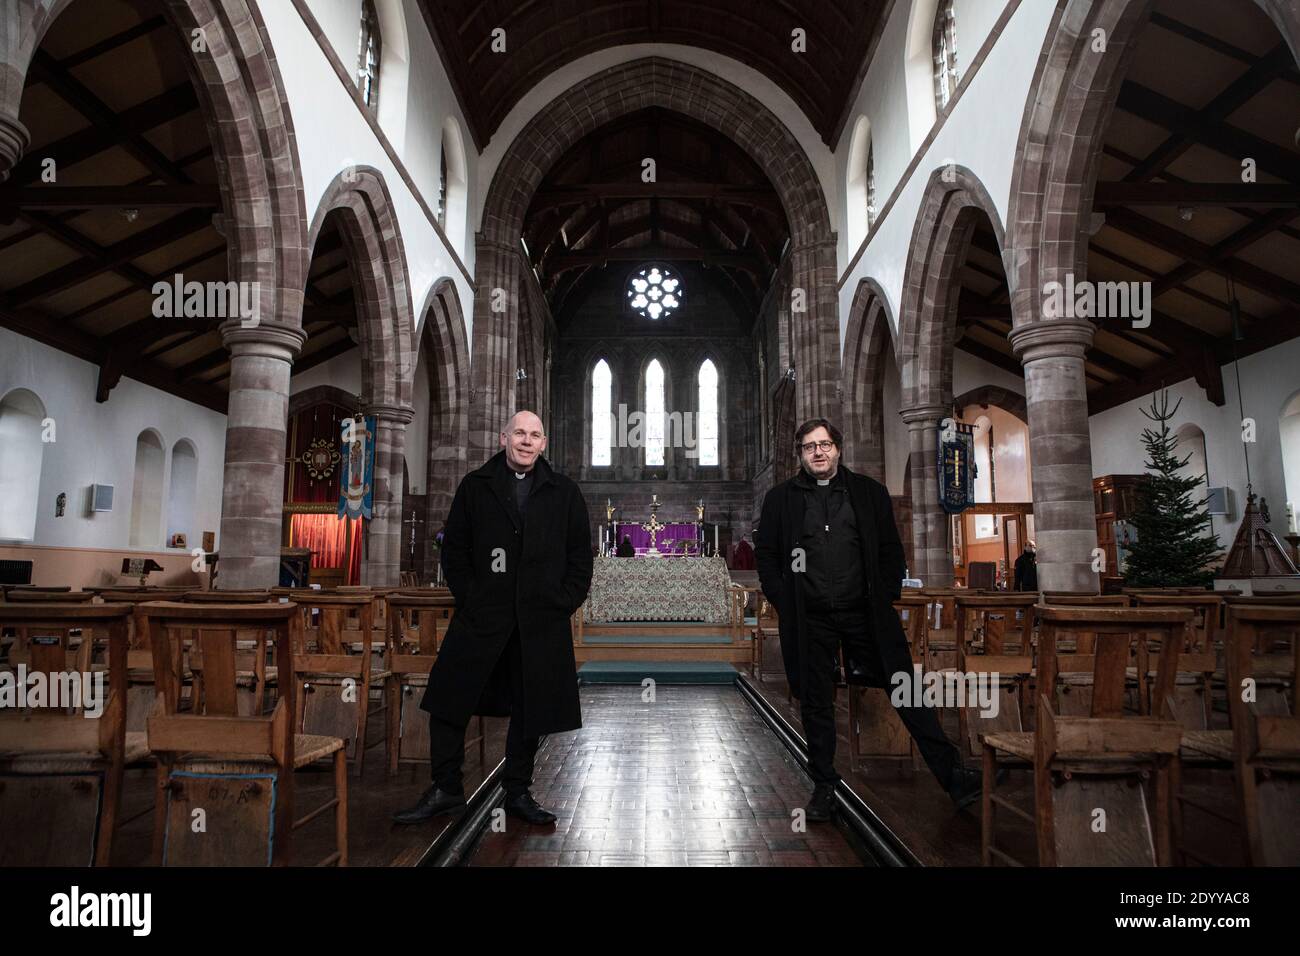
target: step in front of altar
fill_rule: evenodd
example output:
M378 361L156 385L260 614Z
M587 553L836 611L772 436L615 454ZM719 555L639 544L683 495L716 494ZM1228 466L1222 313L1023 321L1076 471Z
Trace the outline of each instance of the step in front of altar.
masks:
M679 662L749 664L752 659L752 646L747 633L733 630L730 626L686 621L628 621L585 624L574 647L578 663L593 661Z
M578 672L578 677L583 683L596 684L642 684L647 678L658 684L693 684L730 685L735 682L737 671L733 666L724 662L693 662L608 660L610 661L591 661L582 665Z

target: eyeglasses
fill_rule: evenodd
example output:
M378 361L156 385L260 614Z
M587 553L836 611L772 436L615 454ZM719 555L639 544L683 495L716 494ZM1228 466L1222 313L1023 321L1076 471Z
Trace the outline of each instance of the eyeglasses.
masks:
M823 452L829 451L836 443L830 440L822 440L820 441L808 442L800 445L800 450L805 453L811 453L815 450L819 450Z

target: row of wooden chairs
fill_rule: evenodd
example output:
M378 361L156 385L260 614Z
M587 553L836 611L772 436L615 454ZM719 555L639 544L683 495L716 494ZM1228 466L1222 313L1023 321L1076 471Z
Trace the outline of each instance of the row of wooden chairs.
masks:
M451 595L420 588L411 592L306 592L289 597L265 592L192 592L159 602L159 593L115 593L109 602L22 600L0 604L0 625L16 632L5 665L43 673L48 685L61 674L98 674L109 686L100 720L86 720L86 707L36 707L8 713L0 721L0 769L9 783L0 790L0 864L107 864L118 817L123 768L155 762L159 794L155 803L154 861L161 864L288 863L291 833L333 809L336 849L323 863L347 864L347 761L360 773L369 717L384 710L390 774L402 763L427 758L427 722L414 689L423 684L452 614ZM333 761L335 797L296 820L293 815L293 771L321 760ZM383 670L373 664L373 609L382 602L387 622ZM138 728L128 718L133 696L146 703ZM481 762L486 755L482 720L476 737Z

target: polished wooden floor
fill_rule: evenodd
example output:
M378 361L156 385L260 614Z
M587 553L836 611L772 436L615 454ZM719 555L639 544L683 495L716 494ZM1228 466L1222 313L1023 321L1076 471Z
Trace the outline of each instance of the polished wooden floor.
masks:
M834 824L810 824L797 829L792 811L803 806L812 788L809 779L736 689L722 686L658 685L653 702L644 699L640 685L597 685L582 688L583 729L548 737L539 754L532 791L538 800L559 817L555 824L537 828L510 817L500 817L504 830L486 831L469 862L477 866L859 866L861 862Z

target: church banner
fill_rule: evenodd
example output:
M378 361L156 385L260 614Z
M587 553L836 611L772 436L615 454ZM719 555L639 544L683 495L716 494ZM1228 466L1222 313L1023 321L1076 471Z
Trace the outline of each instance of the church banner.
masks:
M960 514L974 503L974 427L951 419L940 421L938 449L939 485L940 504L947 514Z
M374 416L355 419L343 419L341 423L341 443L344 450L340 473L340 492L338 516L354 520L361 518L368 519L372 518L376 422Z

